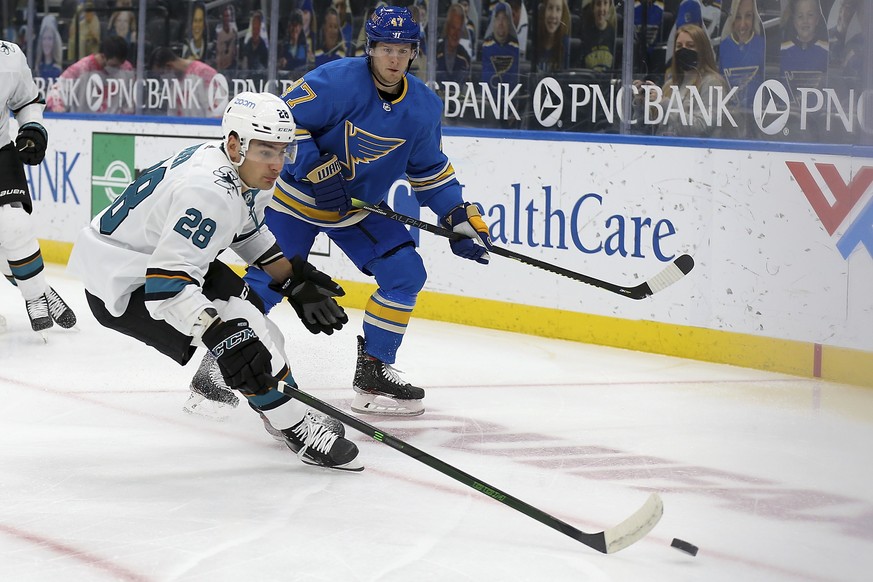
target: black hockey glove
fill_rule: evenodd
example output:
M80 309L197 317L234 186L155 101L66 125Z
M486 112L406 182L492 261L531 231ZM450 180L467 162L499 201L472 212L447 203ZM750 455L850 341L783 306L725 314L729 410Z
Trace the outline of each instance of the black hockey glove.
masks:
M450 211L441 221L442 225L467 238L456 240L450 242L452 252L457 255L487 265L491 257L488 251L492 246L487 226L483 220L476 205L465 202Z
M19 159L24 163L28 165L37 165L41 163L45 156L48 140L47 133L43 126L38 123L32 122L22 125L18 132L15 144L18 151Z
M330 335L336 330L340 330L349 318L333 298L345 294L344 290L327 275L317 269L298 255L291 259L293 275L283 282L274 282L269 285L270 288L286 297L307 329L314 334L323 333Z
M216 359L222 374L228 385L246 395L261 395L266 393L275 382L272 376L270 352L263 344L245 319L237 318L227 321L217 320L204 331L201 337L204 345L209 348Z
M341 172L341 167L336 155L327 153L319 158L318 163L305 177L312 183L313 195L316 208L323 210L335 211L343 215L349 212L352 207L351 202L351 197L347 189L346 181Z

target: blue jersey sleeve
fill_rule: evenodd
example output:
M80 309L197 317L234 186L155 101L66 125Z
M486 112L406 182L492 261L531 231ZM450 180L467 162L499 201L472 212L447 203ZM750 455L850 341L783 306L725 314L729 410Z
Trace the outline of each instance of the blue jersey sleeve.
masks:
M424 126L412 150L407 167L407 177L420 204L429 207L441 218L453 208L463 202L460 185L456 179L454 169L442 149L441 125L442 103L434 92L422 92L422 112L431 123Z

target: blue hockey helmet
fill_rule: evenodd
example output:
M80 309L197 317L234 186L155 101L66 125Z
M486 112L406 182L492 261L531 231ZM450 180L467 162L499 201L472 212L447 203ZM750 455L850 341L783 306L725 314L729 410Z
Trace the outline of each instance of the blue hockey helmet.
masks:
M379 42L398 44L411 42L413 50L417 50L420 41L421 31L419 23L415 21L409 9L404 7L394 6L378 6L366 23L367 46L368 50L372 44Z

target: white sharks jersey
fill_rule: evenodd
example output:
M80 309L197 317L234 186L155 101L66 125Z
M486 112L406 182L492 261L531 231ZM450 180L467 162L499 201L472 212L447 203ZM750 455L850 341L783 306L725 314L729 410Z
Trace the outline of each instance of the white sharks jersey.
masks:
M4 104L0 109L0 148L12 141L10 134L10 110L17 111L38 99L39 91L34 82L24 54L18 46L12 42L0 40L0 98ZM29 121L41 121L44 104L40 104L31 114Z
M217 142L192 146L144 171L111 205L95 217L77 238L69 263L70 270L82 279L86 290L101 299L112 316L120 316L127 307L131 293L144 286L146 307L155 319L162 319L189 336L202 311L213 304L201 293L205 275L210 265L223 250L230 248L249 264L254 263L273 247L276 239L263 223L264 209L269 200L270 192L246 189L221 146Z

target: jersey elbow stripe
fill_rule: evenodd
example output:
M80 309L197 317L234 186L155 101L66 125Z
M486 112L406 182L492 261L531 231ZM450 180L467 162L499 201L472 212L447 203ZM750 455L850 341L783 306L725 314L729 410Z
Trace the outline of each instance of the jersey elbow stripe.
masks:
M188 285L197 284L187 273L159 270L161 269L149 269L146 274L145 289L145 301L162 300L176 295L180 292Z
M445 176L441 179L426 182L409 180L414 191L426 191L436 189L451 183L456 183L456 179L454 173Z
M434 182L426 185L416 184L411 182L412 187L415 192L420 192L432 190L437 189L441 187L452 183L456 181L453 175L443 180L438 182Z
M421 176L415 175L417 176L408 175L409 182L415 187L416 185L425 186L432 183L441 182L449 178L454 177L455 173L452 164L447 162L438 172L428 175Z

